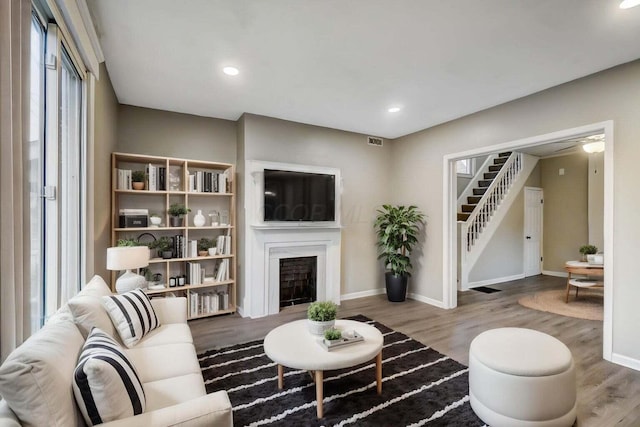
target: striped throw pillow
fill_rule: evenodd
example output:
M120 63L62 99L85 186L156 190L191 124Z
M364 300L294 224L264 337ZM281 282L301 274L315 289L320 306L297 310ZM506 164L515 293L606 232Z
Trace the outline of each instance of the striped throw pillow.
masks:
M133 416L144 412L146 403L143 387L135 368L127 358L122 347L111 337L100 329L93 327L85 343L74 372L73 385L74 396L86 423L90 426Z
M158 319L147 295L140 288L132 291L117 295L103 296L103 302L111 319L118 332L123 343L129 348L137 344L141 338L154 329L160 326Z

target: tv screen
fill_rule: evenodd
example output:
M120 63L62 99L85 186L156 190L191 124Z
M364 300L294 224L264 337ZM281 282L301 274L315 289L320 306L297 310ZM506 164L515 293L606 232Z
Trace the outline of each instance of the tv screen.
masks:
M264 169L264 221L335 221L335 175Z

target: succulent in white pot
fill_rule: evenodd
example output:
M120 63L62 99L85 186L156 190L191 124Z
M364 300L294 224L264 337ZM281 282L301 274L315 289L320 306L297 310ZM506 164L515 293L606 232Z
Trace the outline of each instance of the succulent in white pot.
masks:
M337 313L337 305L330 301L318 301L311 303L307 311L308 319L307 323L309 332L315 335L323 335L326 330L330 329L334 326Z

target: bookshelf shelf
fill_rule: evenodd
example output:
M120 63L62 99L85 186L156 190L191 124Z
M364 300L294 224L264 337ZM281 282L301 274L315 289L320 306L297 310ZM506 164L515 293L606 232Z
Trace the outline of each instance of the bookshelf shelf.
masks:
M167 288L145 291L152 297L162 297L173 291L187 297L189 319L200 318L236 312L236 236L235 217L236 211L235 186L236 182L234 164L125 153L112 153L111 236L112 246L116 245L118 239L131 238L147 243L153 239L147 235L144 240L139 235L149 233L156 239L167 236L173 243L173 252L179 256L168 259L156 257L153 248L148 270L149 274L161 277L160 281ZM184 204L191 212L185 216L183 226L179 227L164 226L152 227L122 227L119 218L122 209L139 210L160 216L162 224L170 225L169 206L175 203ZM206 238L221 246L226 253L210 256L197 256L196 240ZM206 225L198 227L193 224L194 215L198 210L202 212L209 224L214 219L208 215L218 215L218 220L224 215L224 222L229 225ZM145 171L145 190L131 190L130 177L133 171ZM169 287L170 278L179 281L196 283L181 286ZM215 310L209 303L214 300L224 302ZM118 272L112 272L111 281L113 289ZM204 281L205 277L219 279L214 281ZM205 297L208 311L204 309Z

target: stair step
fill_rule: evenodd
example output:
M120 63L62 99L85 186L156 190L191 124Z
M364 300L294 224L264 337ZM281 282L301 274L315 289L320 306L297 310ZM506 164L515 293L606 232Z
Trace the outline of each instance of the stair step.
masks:
M513 153L509 152L503 152L498 154L498 157L508 157Z
M509 159L505 157L498 157L500 158L495 158L493 162L494 162L495 165L500 164L504 164Z
M471 213L457 213L457 221L465 221L469 218L470 214Z
M462 212L464 213L468 212L469 213L473 212L473 211L477 205L475 204L463 204L461 207Z
M470 204L478 204L482 197L480 196L468 196L467 198L467 202Z
M501 169L503 165L504 164L499 164L497 165L490 165L489 167L489 171L492 172L499 172Z
M486 192L487 188L475 188L472 190L474 195L482 195Z
M493 180L479 180L478 183L479 186L482 187L489 187L491 184Z
M485 180L492 180L497 176L498 172L490 172L488 173L484 173L483 176Z

